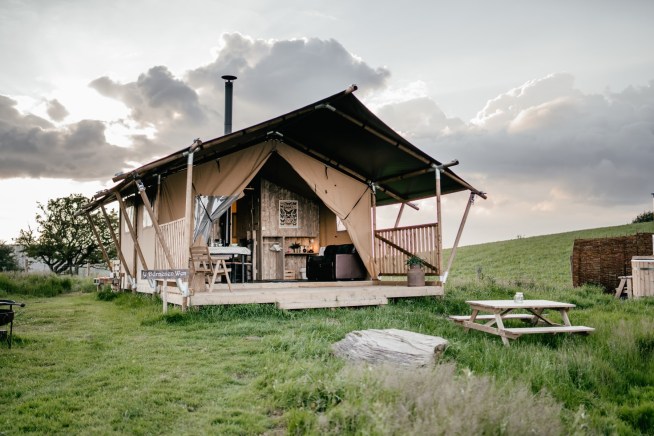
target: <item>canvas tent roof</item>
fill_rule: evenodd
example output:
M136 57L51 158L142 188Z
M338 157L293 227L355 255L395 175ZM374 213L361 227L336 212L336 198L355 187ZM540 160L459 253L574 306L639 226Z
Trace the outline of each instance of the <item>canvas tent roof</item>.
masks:
M282 142L324 163L367 184L373 183L377 186L376 201L379 206L435 196L434 167L441 163L408 142L384 123L362 104L351 92L357 88L353 86L344 91L265 122L205 142L195 150L194 164L201 164L270 140ZM112 191L125 189L138 177L147 187L155 184L159 175L164 176L186 169L188 148L179 151L113 178L117 185L109 191L100 192L86 208L90 210L113 199ZM441 182L441 191L446 194L469 189L485 198L485 196L446 167Z

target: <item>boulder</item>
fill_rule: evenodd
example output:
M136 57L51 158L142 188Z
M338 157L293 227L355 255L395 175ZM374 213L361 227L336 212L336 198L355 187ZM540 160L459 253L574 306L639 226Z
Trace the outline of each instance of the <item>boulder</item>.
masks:
M440 337L426 335L409 331L395 329L371 330L354 331L347 334L344 339L332 345L333 352L338 356L351 361L361 361L375 364L382 363L416 367L431 365L435 363L448 345L448 341Z

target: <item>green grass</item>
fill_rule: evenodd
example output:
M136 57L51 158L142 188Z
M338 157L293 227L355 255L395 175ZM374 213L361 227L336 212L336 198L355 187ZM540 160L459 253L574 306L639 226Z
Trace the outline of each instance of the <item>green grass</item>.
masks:
M539 278L550 286L519 282L516 277L530 277L504 259L505 250L536 237L500 243L506 248L495 250L491 244L463 248L459 260L472 274L454 275L445 297L398 300L382 308L282 311L268 305L214 307L183 313L176 309L163 316L158 300L130 294L75 293L49 298L7 293L6 297L24 300L28 306L17 310L13 348L0 345L0 434L399 434L649 434L654 426L654 300L619 301L593 287L573 288L546 276L563 277L567 272L553 270ZM546 298L572 302L579 306L571 312L572 323L594 326L597 332L589 336L524 336L505 349L498 337L475 331L467 332L447 320L447 315L467 313L466 299L510 298L519 289L529 298ZM332 355L329 347L350 331L372 328L396 328L445 337L451 343L437 367L406 372L393 368L352 367ZM569 276L569 263L544 258L570 257L562 248L573 235L536 239L534 262L564 265ZM475 266L483 262L484 278L478 281ZM475 248L486 252L477 257Z
M636 233L654 233L654 222L643 223L570 232L551 235L531 237L477 245L461 247L457 250L455 261L449 279L456 283L461 283L480 278L488 280L495 280L502 284L510 284L541 289L564 289L572 286L570 262L574 240L632 235ZM447 260L451 251L446 249L443 257Z
M77 292L92 292L97 289L91 278L84 278L73 276L60 276L53 274L29 274L18 272L5 272L0 274L0 298L4 298L8 294L24 296L29 296L50 297L66 293Z

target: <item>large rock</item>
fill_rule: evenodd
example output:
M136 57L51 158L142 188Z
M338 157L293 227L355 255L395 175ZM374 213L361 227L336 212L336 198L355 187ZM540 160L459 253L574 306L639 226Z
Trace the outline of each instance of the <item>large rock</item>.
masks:
M389 363L407 366L425 366L434 364L448 345L448 341L440 337L431 336L403 330L393 329L380 330L376 329L349 332L344 339L332 345L332 349L336 355L351 361L364 361L370 363Z

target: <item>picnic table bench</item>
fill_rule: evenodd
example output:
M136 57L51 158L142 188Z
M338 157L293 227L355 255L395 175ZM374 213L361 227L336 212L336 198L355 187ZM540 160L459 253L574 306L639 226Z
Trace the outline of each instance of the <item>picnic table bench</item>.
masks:
M541 334L574 333L588 334L596 329L585 326L572 326L568 314L569 310L575 307L575 304L543 300L526 300L519 302L512 300L471 300L466 302L472 309L472 315L453 315L448 318L468 329L473 329L500 336L505 346L509 346L509 339L516 339L525 334ZM504 327L504 320L520 319L531 323L531 327ZM554 323L544 315L544 310L559 310L563 324ZM479 314L479 312L490 312L490 314ZM521 310L521 313L513 313L517 310Z

